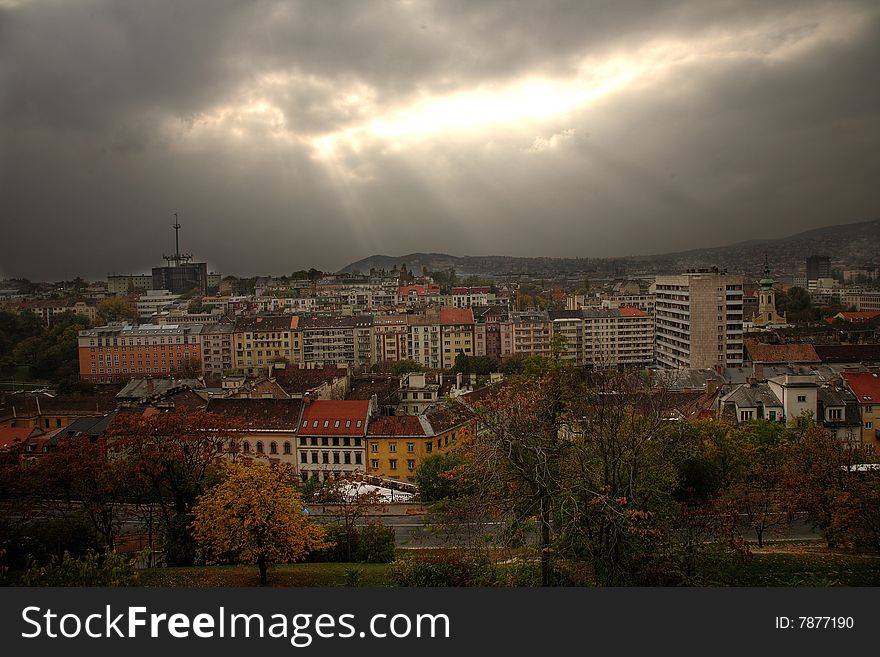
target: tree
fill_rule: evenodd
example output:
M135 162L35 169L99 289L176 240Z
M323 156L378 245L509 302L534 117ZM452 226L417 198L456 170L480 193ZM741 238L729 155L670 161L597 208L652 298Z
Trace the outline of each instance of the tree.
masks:
M285 465L270 466L259 461L249 465L232 464L227 467L224 480L202 496L193 510L193 527L196 540L210 562L228 560L259 565L260 585L266 585L269 564L295 562L311 551L325 547L323 529L310 521L308 515L304 514L301 499L293 484L294 473L292 467Z
M434 502L444 499L455 497L461 493L454 480L454 470L464 464L464 460L460 455L452 453L430 455L424 460L416 472L415 478L421 502Z
M861 466L875 462L876 458L870 447L849 445L821 426L812 425L801 434L793 433L785 454L782 476L782 482L791 510L806 512L809 519L822 533L829 548L852 539L848 534L852 513L865 497L865 491L860 490L859 483L865 481L865 477L856 476Z
M553 507L565 484L562 475L567 454L574 445L560 431L562 420L571 400L572 388L567 385L568 370L560 370L541 377L524 377L510 382L485 399L477 410L478 423L482 429L471 443L464 446L467 463L461 470L462 483L469 489L474 504L484 509L486 516L499 516L509 527L511 540L521 540L532 519L536 521L540 554L542 585L549 586L552 579Z
M410 359L404 359L394 363L392 367L392 373L397 376L401 376L408 373L415 372L421 372L425 370L422 365L415 361Z
M202 362L197 356L193 355L181 362L180 366L178 368L177 373L179 377L195 379L202 375Z
M97 307L97 313L98 317L103 323L107 323L128 320L133 320L137 318L136 312L123 297L116 296L106 298L99 303Z
M782 488L783 466L786 453L786 430L781 423L760 421L744 425L733 432L734 436L731 441L740 446L743 451L743 465L736 481L730 485L727 495L740 513L744 516L755 533L759 547L763 547L763 536L768 529L787 525L791 517L786 511L786 495ZM736 434L742 435L742 439L737 439Z
M123 463L116 459L108 459L104 439L92 440L87 437L74 437L62 441L37 463L33 475L42 495L54 502L81 503L82 510L104 542L108 550L113 552L119 524L118 510L126 500L130 482L126 476Z
M324 516L336 519L342 530L346 560L352 561L358 540L357 525L367 516L381 508L381 497L376 490L361 482L342 478L322 481L311 493L307 501L330 506L324 510Z
M162 531L166 562L170 565L191 565L195 558L195 543L191 532L192 511L198 499L217 475L226 455L237 456L233 432L236 427L226 416L202 411L176 411L147 416L123 412L116 416L107 431L109 449L112 457L122 462L135 487L142 491L143 500L155 505L158 512L158 521Z

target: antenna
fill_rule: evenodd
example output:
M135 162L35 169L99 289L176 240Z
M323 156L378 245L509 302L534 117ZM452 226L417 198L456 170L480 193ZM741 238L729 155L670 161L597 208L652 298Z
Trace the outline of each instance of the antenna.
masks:
M175 254L170 256L163 254L163 258L167 263L170 268L172 261L175 266L180 266L181 263L187 262L193 259L193 256L189 253L180 253L179 244L179 230L181 226L179 222L178 213L174 212L175 223L171 226L175 229Z

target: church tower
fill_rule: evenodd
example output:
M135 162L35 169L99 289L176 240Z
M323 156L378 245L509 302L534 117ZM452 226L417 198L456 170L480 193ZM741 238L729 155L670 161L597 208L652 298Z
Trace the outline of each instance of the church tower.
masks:
M764 277L760 280L759 305L758 312L753 320L753 324L759 327L777 325L783 325L787 323L786 318L777 313L775 302L775 291L773 287L775 281L772 278L766 253L765 256Z

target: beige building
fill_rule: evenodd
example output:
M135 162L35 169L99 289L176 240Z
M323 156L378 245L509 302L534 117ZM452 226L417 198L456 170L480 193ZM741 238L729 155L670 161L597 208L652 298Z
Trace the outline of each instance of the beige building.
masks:
M648 365L653 363L654 353L654 321L652 316L642 310L627 307L608 310L551 311L552 335L565 337L562 358L578 365L592 365L602 367Z
M655 356L658 365L668 368L709 368L717 366L740 366L743 361L743 276L714 270L694 270L678 276L660 276L656 279L655 322L656 331Z
M289 362L301 362L301 347L299 334L297 330L297 317L288 315L281 316L238 317L233 330L234 360L234 368L251 375L268 372L269 363L283 358Z

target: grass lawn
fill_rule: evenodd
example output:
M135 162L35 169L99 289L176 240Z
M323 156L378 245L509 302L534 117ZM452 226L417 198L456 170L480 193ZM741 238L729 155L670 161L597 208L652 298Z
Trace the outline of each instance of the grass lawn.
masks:
M271 567L268 572L268 586L285 587L310 586L344 586L348 584L347 571L356 570L360 572L358 586L389 586L391 564L306 563ZM140 572L141 585L151 587L226 587L259 586L259 573L257 567L253 566L218 566L161 568L145 569Z
M752 546L752 555L744 560L732 562L720 574L718 585L727 586L880 586L880 558L876 555L861 555L829 550L821 541L781 541L765 543L762 549Z
M823 543L816 541L781 541L766 543L762 549L753 548L749 557L729 561L720 568L716 567L710 579L713 585L754 587L769 586L880 586L880 556L858 555L828 550ZM357 586L391 586L391 564L304 563L271 567L268 576L268 585L279 587L310 586L344 586L353 584L348 575L353 569L359 571ZM204 567L156 568L141 571L141 585L151 587L230 587L259 585L257 566L209 566Z

